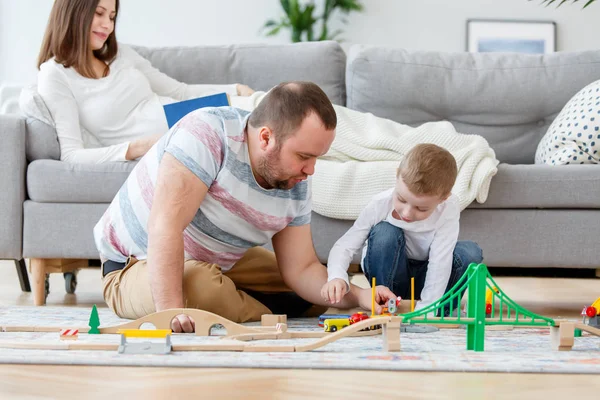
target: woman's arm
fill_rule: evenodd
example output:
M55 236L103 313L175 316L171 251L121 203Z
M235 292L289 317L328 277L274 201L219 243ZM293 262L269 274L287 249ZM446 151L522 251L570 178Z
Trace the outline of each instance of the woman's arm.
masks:
M52 115L59 140L62 161L73 163L83 163L87 164L133 160L143 155L156 141L158 137L151 136L131 142L126 142L116 145L99 148L84 148L84 144L79 121L79 107L66 78L62 72L50 65L46 65L41 68L38 78L38 91Z
M131 62L135 67L145 75L149 82L152 89L156 94L180 100L185 100L224 92L230 95L241 95L247 93L246 86L235 84L223 85L201 84L189 85L176 80L163 73L152 65L149 61L141 56L131 48L125 45L120 45L119 50L124 58Z

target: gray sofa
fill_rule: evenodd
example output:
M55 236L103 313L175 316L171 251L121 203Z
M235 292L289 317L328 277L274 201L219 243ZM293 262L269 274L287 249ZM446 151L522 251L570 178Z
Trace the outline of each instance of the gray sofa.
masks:
M335 41L287 45L250 45L215 47L136 49L162 71L179 80L190 83L215 83L240 82L263 91L284 80L311 80L320 85L334 103L411 125L418 125L428 121L450 120L460 132L483 135L495 150L500 161L499 172L492 182L488 201L484 204L473 204L462 213L460 238L476 240L484 250L484 262L491 266L598 268L600 256L595 237L587 233L600 223L600 168L590 165L559 167L532 165L537 144L555 117L570 97L590 82L600 79L600 52L560 53L544 56L411 52L400 49L354 46L347 55ZM0 115L0 164L3 172L0 176L0 258L31 258L36 288L42 284L44 259L94 259L98 257L91 230L133 167L133 163L113 163L101 165L77 165L61 162L57 138L53 128L38 121ZM312 224L315 247L321 260L325 262L331 245L351 226L352 221L337 220L314 214ZM43 304L45 297L36 290L35 304Z

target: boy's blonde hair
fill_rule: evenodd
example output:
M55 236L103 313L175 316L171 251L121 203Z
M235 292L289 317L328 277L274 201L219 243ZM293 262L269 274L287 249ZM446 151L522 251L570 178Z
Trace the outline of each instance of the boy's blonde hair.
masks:
M439 146L432 144L418 144L406 154L399 167L397 173L397 177L401 176L403 181L412 194L419 196L437 196L444 198L449 196L456 180L457 174L457 166L454 157L445 149Z

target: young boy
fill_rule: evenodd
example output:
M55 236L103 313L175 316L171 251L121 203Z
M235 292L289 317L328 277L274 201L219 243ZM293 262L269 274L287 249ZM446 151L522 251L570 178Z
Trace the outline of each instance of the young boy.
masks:
M415 306L416 310L426 307L452 288L464 273L470 263L481 263L482 251L476 243L468 241L458 241L460 208L458 197L450 193L457 176L457 166L454 158L447 150L432 144L419 144L406 154L397 171L397 182L394 188L385 191L375 196L361 213L349 231L335 243L329 254L328 263L328 282L323 287L321 293L324 299L334 304L339 302L346 293L349 286L347 270L354 254L362 248L362 268L369 282L375 277L377 285L387 286L394 294L406 299L411 295L411 277L415 277L414 290L415 299L420 299ZM458 299L452 307L456 311Z

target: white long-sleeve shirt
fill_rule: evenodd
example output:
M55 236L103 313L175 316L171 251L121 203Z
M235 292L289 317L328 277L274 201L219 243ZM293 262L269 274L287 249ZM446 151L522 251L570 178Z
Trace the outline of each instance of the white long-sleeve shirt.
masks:
M73 68L67 68L51 59L42 64L38 76L38 90L53 118L55 123L61 151L61 160L76 163L99 163L111 161L126 161L125 157L130 141L149 135L166 133L168 127L163 105L183 100L224 92L233 95L237 94L236 85L188 85L177 81L162 73L128 46L120 44L118 53L110 68L108 77L97 79L83 77Z
M385 221L404 230L407 258L415 260L428 260L428 269L420 300L416 304L415 309L422 309L437 300L443 295L451 274L454 249L458 240L460 211L460 205L458 197L453 194L445 201L441 203L427 219L410 223L395 219L392 215L394 188L376 194L364 209L348 232L337 241L330 251L327 264L328 274L328 281L338 278L345 280L349 284L347 271L355 253L362 249L363 266L367 250L367 239L371 228L381 221Z

